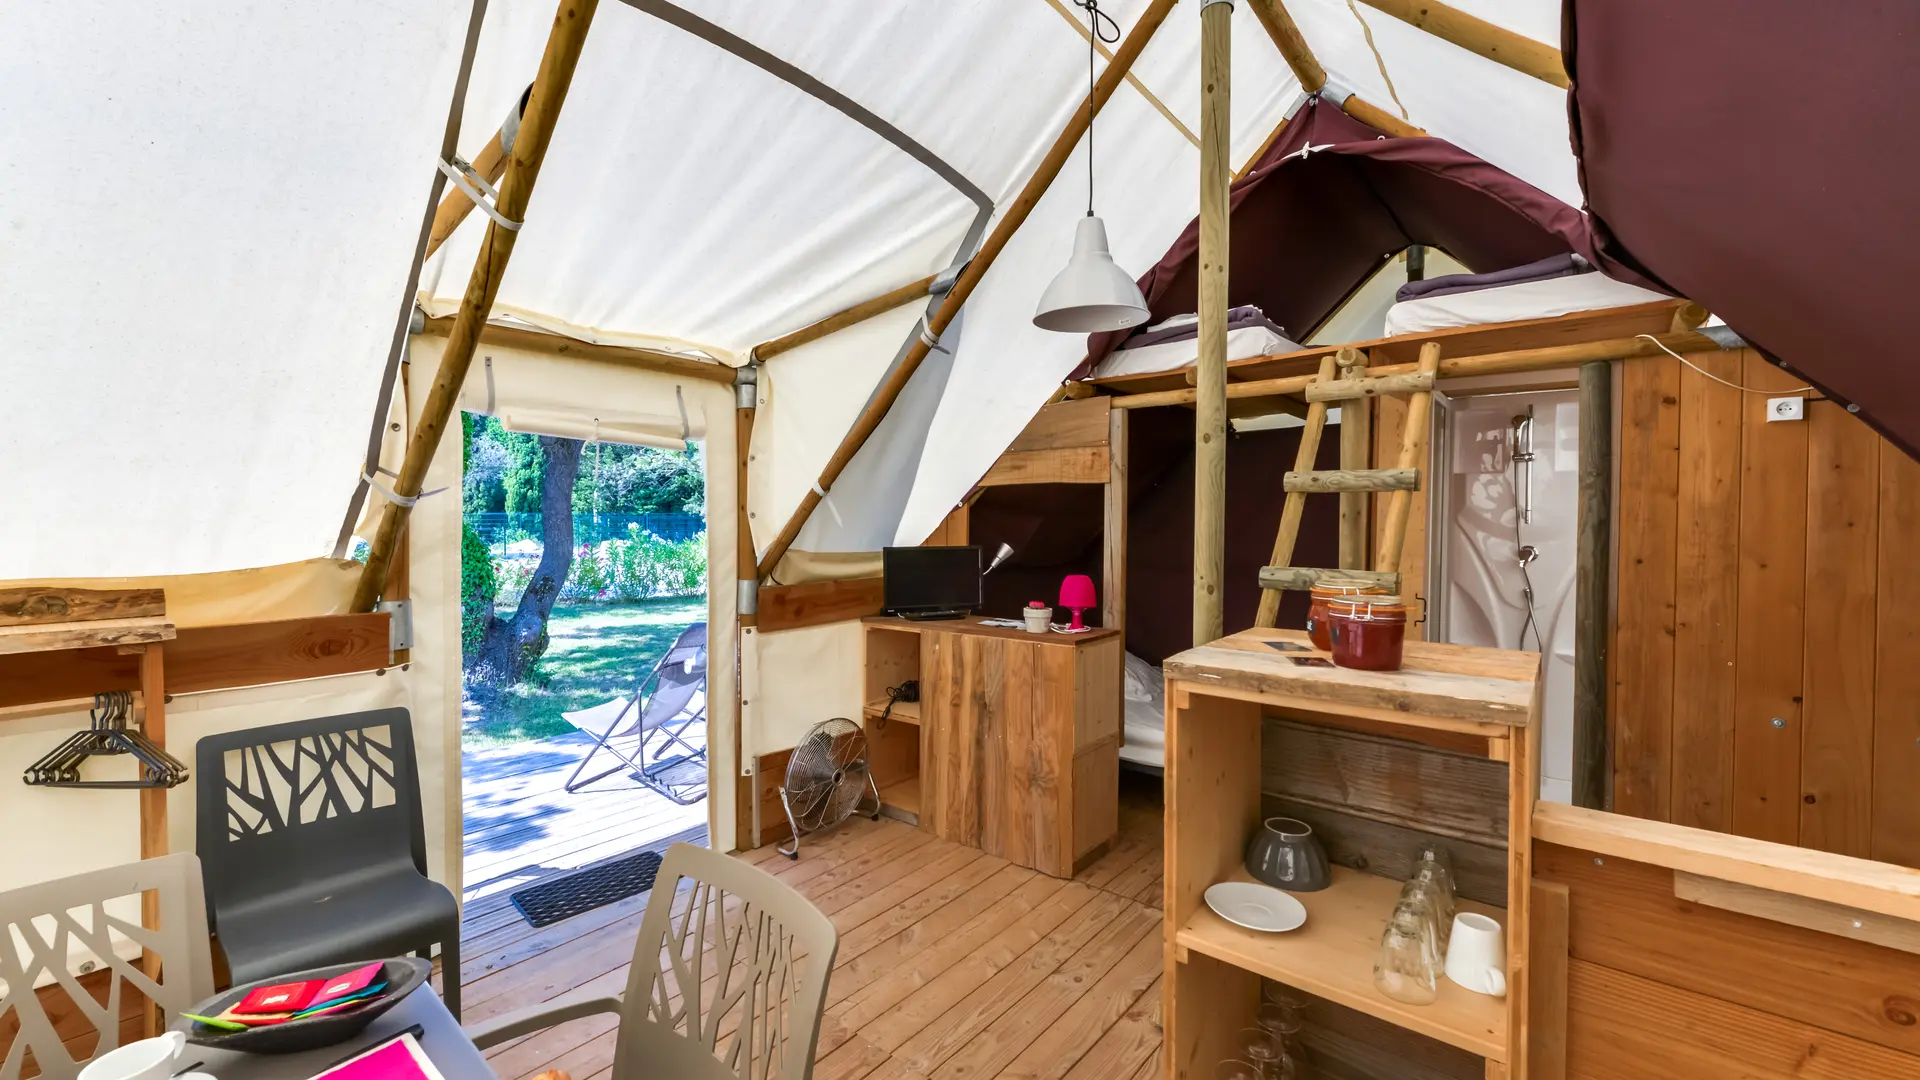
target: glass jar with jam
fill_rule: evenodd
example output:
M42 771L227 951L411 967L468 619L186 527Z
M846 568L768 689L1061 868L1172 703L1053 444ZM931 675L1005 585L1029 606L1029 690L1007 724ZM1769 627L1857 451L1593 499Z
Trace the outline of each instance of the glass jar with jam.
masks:
M1336 666L1369 671L1391 671L1401 668L1409 609L1398 597L1366 595L1330 598L1328 608L1332 661Z
M1328 611L1328 602L1341 597L1364 595L1386 595L1386 589L1354 580L1333 578L1313 586L1310 591L1310 604L1306 627L1312 646L1323 651L1330 651L1332 647L1329 634Z

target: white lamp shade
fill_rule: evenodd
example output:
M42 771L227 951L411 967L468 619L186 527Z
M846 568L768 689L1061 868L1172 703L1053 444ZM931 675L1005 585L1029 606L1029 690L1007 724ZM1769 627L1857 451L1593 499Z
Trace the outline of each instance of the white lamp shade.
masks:
M1146 322L1150 316L1145 300L1134 280L1115 264L1110 254L1104 222L1092 215L1082 218L1077 225L1072 257L1043 293L1032 322L1041 329L1082 334L1130 328Z

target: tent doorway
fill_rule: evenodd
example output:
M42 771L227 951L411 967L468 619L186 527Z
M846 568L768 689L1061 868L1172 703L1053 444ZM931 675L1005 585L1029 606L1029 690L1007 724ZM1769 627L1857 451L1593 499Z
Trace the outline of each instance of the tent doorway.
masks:
M466 980L484 995L487 980L511 984L510 972L492 969L566 943L645 897L582 888L602 903L542 929L524 891L630 863L635 855L681 841L706 844L708 783L706 685L707 560L705 455L696 441L675 448L595 442L509 429L499 418L465 413L462 497L462 779Z

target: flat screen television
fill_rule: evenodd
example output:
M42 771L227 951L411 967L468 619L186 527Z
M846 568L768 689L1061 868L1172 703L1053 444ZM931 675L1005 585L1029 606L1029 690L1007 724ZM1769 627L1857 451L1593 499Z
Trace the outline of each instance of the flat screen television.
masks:
M921 547L888 547L883 550L883 603L887 613L922 619L958 618L978 609L982 603L982 549L977 546L925 546Z

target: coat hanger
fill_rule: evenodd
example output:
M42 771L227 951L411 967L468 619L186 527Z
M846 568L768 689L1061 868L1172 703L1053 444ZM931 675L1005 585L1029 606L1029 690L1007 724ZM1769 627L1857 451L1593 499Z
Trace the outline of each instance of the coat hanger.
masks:
M118 789L173 788L189 779L188 768L126 722L132 713L132 692L121 690L95 695L95 704L90 713L90 727L72 735L26 769L22 779L30 786ZM132 755L138 764L137 780L84 780L80 768L90 758L124 755Z

